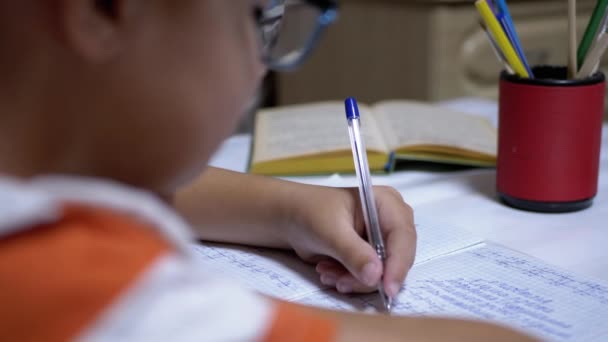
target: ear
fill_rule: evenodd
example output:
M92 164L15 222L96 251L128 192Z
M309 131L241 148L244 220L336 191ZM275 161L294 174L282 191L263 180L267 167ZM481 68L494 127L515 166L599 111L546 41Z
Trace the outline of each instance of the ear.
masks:
M73 52L79 56L92 62L101 63L114 57L125 43L129 6L136 1L128 0L57 0L54 19L60 40Z

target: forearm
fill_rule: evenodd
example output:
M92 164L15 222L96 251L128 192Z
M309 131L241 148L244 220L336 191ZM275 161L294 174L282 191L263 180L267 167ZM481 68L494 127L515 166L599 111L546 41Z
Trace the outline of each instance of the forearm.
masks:
M530 342L536 341L529 337L504 327L480 322L450 319L412 317L385 317L373 316L358 314L360 315L341 315L341 322L337 341L353 342L362 341L413 341L440 342L453 341L484 342L489 341L496 342L505 341L503 342L522 341Z
M209 168L197 179L191 184L178 191L174 199L175 209L191 223L200 239L213 241L237 243L269 247L284 248L288 247L285 237L285 231L289 222L289 214L285 206L290 200L290 193L294 186L298 185L279 180L263 177L250 175L214 168Z
M364 341L425 341L429 342L438 341L467 341L471 342L480 341L490 341L494 342L507 341L535 341L534 339L504 327L486 323L465 320L432 318L360 314L327 310L311 307L303 307L305 311L309 310L318 317L323 316L335 321L338 326L338 336L337 341L347 341L351 342Z

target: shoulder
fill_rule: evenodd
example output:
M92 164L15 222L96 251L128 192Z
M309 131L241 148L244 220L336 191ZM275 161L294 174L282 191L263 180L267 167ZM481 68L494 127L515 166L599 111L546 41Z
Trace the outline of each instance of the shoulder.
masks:
M0 330L0 340L30 340L61 341L75 338L89 341L132 340L222 341L258 340L277 341L289 339L294 333L305 338L301 341L323 341L318 337L331 335L332 325L301 310L294 304L277 303L249 291L204 269L190 253L192 240L187 226L173 211L151 195L136 190L92 180L56 178L45 178L26 183L0 178L0 284L4 284L0 296L0 319L9 329Z
M163 232L160 222L146 219L127 209L120 209L120 204L101 199L96 204L96 196L86 195L87 187L82 180L77 184L64 180L23 182L12 179L0 179L0 282L3 286L0 295L3 305L0 309L0 317L11 329L2 329L0 340L63 340L74 336L103 312L127 288L160 259L169 255L179 254L179 246L170 242ZM28 329L36 325L39 329Z

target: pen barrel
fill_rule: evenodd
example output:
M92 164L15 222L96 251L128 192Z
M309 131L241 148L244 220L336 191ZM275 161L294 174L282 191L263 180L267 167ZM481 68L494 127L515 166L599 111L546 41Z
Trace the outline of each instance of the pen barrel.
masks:
M374 245L376 253L383 262L385 261L386 257L386 251L383 243L377 243Z
M368 239L371 245L375 247L380 256L384 258L385 253L382 235L380 229L379 222L372 183L367 160L365 145L361 137L359 119L356 118L348 120L349 126L349 134L352 148L356 174L359 184L359 192L365 226Z
M348 127L354 162L355 169L359 185L359 193L363 216L369 241L384 265L386 259L386 255L382 236L380 228L372 182L368 164L365 146L360 130L358 110L355 99L347 99L346 104ZM378 286L378 291L380 295L384 310L382 311L390 312L392 301L387 295L383 287L383 282L381 281Z

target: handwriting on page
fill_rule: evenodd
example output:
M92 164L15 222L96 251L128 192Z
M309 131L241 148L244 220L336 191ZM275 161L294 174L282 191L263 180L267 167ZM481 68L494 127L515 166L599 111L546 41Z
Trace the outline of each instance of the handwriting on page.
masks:
M244 285L268 295L288 300L293 300L302 296L321 290L317 275L312 266L304 263L293 254L280 251L266 249L207 243L192 245L197 255L197 261L217 273L236 280ZM416 253L416 263L427 261L444 254L482 242L464 229L452 228L448 231L438 226L419 221L417 225L418 235L418 245Z
M454 228L446 229L418 221L419 243L415 265L394 304L394 314L434 316L449 316L500 322L550 340L561 341L584 341L608 339L608 328L604 322L608 314L608 286L582 278L547 265L537 260L500 246L481 243L465 231ZM271 296L304 304L339 310L353 310L366 311L381 307L378 294L346 296L320 286L317 275L312 266L304 263L292 254L272 250L205 243L193 246L197 254L197 259L208 271L234 279L251 288Z
M265 249L204 243L192 246L197 254L197 262L205 266L208 270L220 275L236 280L245 286L271 296L287 300L292 300L315 291L319 291L320 287L316 273L311 265L306 264L289 253Z
M434 316L449 316L480 319L501 322L550 340L561 341L587 341L601 336L608 337L608 329L604 323L608 315L608 287L558 270L536 260L502 247L489 244L473 248L414 267L394 305L394 313L400 314ZM336 308L362 309L379 306L378 295L369 295L349 297L334 295L329 298L323 298L326 307ZM305 303L318 305L320 295L314 294L311 298L301 299Z

